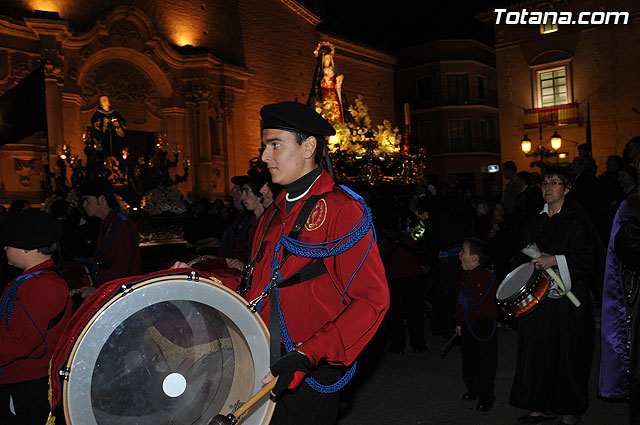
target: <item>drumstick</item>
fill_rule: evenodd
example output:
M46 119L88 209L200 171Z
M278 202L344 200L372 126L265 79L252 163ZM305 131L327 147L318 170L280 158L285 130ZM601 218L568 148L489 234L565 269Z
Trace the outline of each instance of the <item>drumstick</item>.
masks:
M441 358L443 358L447 355L451 348L453 346L458 335L455 331L453 335L450 339L449 339L445 345L441 348L440 353Z
M225 416L221 414L217 415L209 421L208 425L235 425L238 421L240 416L252 407L273 389L278 379L277 377L266 385L239 408L236 411Z
M527 246L520 251L534 260L541 257L541 253L539 249L535 243ZM549 275L556 283L562 291L566 291L566 288L562 280L554 270L550 267L545 270ZM565 295L573 303L575 307L580 307L581 303L575 296L571 291L567 291Z
M237 418L238 418L248 410L258 401L270 392L275 386L278 378L277 377L268 383L259 391L245 403L232 414Z

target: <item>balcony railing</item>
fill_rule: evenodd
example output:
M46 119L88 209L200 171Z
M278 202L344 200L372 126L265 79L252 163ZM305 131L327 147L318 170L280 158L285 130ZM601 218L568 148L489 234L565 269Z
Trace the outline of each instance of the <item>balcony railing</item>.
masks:
M579 122L578 117L578 102L568 103L568 104L537 108L525 109L524 125L525 129L537 128L541 125L542 127L570 124Z

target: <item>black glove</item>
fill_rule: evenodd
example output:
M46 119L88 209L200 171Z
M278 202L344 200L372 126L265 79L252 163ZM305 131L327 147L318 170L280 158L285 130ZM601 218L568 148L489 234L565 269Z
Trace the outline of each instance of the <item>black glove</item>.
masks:
M275 376L279 377L277 382L272 391L277 397L287 389L294 389L299 386L302 381L311 370L311 364L307 356L298 351L293 350L282 357L271 366L271 373Z

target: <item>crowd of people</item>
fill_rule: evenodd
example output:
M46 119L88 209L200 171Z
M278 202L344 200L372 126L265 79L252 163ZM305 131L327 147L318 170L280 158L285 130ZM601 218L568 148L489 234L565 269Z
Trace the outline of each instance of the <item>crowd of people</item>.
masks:
M589 406L588 380L595 342L595 315L602 310L602 363L600 367L599 396L630 401L630 424L640 423L640 371L637 335L640 318L637 305L640 256L640 199L638 192L640 137L628 141L623 156L611 155L600 175L587 145L580 146L580 153L568 167L547 166L540 173L519 171L511 160L501 167L506 185L499 200L473 196L453 179L438 185L423 181L409 186L359 187L359 195L338 188L322 165L325 160L324 136L332 135L330 125L304 105L285 102L263 108L262 170L251 168L246 175L233 176L230 201L201 199L191 204L190 216L183 222L186 251L174 267L195 267L192 258L220 259L214 266L237 270L234 288L248 300L261 299L257 308L265 322L278 320L278 349L264 384L281 375L273 391L279 402L272 423L333 423L337 415L338 393L322 393L303 381L307 375L326 385L342 377L377 330L388 337L388 351L400 357L406 350L405 322L412 351L426 351L425 315L430 317L430 335L449 340L459 336L462 349L461 366L465 400L477 400L476 411L493 409L499 326L507 326L518 331L516 368L509 403L528 412L517 421L530 424L559 419L561 424L576 424ZM73 311L105 282L142 273L137 223L121 211L112 185L105 179L93 179L80 186L80 209L61 199L48 206L48 215L32 210L28 202L17 200L0 213L4 251L0 271L4 291L0 308L0 418L3 423L21 423L17 417L46 417L47 408L25 408L25 397L42 397L47 371L42 366ZM497 289L513 270L528 262L532 268L531 280L546 276L550 285L544 296L527 314L511 314L507 308L498 309ZM342 252L323 245L332 254L312 260L311 248L357 234L361 235ZM378 229L376 244L371 230L355 231L371 222ZM523 254L522 249L535 243L540 255ZM33 375L18 372L32 363ZM266 282L288 282L282 289ZM274 315L270 306L277 307L282 316ZM367 203L373 214L367 219Z

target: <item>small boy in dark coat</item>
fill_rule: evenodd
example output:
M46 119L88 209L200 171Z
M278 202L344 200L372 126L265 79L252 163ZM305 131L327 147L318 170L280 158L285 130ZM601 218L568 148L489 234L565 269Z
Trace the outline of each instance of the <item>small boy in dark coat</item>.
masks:
M494 389L494 383L497 367L497 337L496 333L497 311L497 306L495 297L498 284L494 272L481 266L488 258L486 243L476 238L466 238L459 256L463 270L458 283L458 298L456 316L456 332L461 338L461 347L463 380L468 390L463 395L463 399L468 400L479 399L475 410L482 411L490 411L495 400Z

